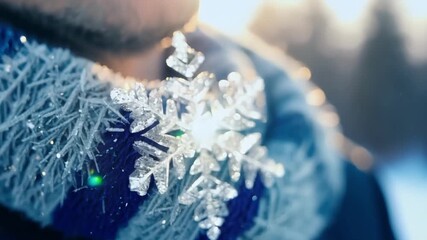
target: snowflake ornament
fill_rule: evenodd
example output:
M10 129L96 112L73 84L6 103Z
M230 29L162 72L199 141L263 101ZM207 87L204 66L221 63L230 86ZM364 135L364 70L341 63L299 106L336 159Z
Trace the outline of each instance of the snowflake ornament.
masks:
M256 131L256 122L265 121L263 112L264 101L263 96L264 88L262 79L257 79L247 84L238 73L231 73L226 80L217 81L212 73L204 72L194 75L204 60L204 55L191 48L187 43L184 35L180 32L175 32L172 41L175 51L166 61L167 65L184 76L168 78L157 87L152 89L146 89L142 83L137 83L133 89L127 90L116 88L111 91L111 97L114 103L120 104L123 110L130 112L131 123L130 132L141 134L141 138L134 143L134 148L142 155L136 161L135 170L130 176L130 189L142 196L146 195L152 178L160 194L167 193L171 168L178 179L183 179L186 174L198 176L177 199L183 205L197 204L193 218L206 233L209 239L214 240L220 236L220 228L228 215L227 202L239 194L232 184L218 177L222 167L228 167L229 179L233 182L238 182L243 175L246 188L252 188L258 172L263 182L267 187L273 185L274 178L284 176L284 167L268 158L266 148L261 145L261 134Z

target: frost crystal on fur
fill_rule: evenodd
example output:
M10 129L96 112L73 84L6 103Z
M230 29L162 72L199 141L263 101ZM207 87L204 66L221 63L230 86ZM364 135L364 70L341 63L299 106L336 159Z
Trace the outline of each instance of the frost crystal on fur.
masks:
M34 220L47 223L53 210L65 197L68 190L75 182L74 176L76 172L86 169L87 161L95 161L97 152L95 147L102 142L101 134L112 122L117 121L117 116L111 113L116 111L106 102L110 89L108 85L101 83L96 75L91 72L92 66L91 62L72 56L68 51L49 47L34 42L23 40L18 51L12 56L3 55L0 63L0 201L7 206L24 212Z
M197 204L193 219L198 222L200 228L206 230L209 239L217 239L220 235L220 227L228 213L226 202L236 197L238 193L233 186L217 176L223 166L222 162L227 162L231 181L238 182L243 174L246 188L252 188L257 174L260 173L265 186L271 186L275 177L281 177L284 173L284 167L268 158L266 148L260 145L262 135L255 130L256 121L263 121L263 79L257 79L246 85L239 74L231 73L227 80L216 81L212 74L203 72L192 78L204 59L204 55L188 46L182 33L178 32L174 34L172 43L176 50L167 60L167 65L187 78L168 78L157 88L147 89L141 84L136 84L132 90L115 89L110 92L113 102L121 105L124 110L131 112L132 123L130 129L132 133L141 133L141 140L134 142L134 147L141 155L135 166L136 170L130 175L130 189L143 196L147 194L152 175L158 191L162 194L168 191L170 170L172 166L178 179L182 179L186 173L199 177L177 198L182 205Z

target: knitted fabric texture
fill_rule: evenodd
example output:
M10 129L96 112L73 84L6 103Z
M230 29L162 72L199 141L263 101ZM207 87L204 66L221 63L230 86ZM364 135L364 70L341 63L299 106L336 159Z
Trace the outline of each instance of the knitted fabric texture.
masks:
M159 195L154 187L145 198L128 190L129 175L133 170L136 152L131 148L136 136L128 132L128 116L120 114L116 108L110 105L109 95L110 87L100 81L99 76L92 73L93 62L75 57L66 50L44 46L31 40L19 42L19 35L12 34L0 26L0 37L8 40L0 44L1 55L0 68L0 203L23 212L31 218L44 224L51 224L71 235L83 235L96 238L141 239L204 239L192 217L194 206L181 206L177 200L179 193L194 180L194 176L188 176L181 181L171 177L168 194ZM225 39L218 37L214 40L199 32L191 37L190 45L205 53L209 61L203 65L201 69L213 69L220 80L231 71L255 72L265 79L269 123L265 126L264 143L269 149L270 157L285 164L288 174L270 189L266 189L257 181L254 189L248 190L238 181L239 198L229 202L230 214L222 228L221 239L310 239L315 237L327 222L340 193L341 173L338 155L328 146L330 134L315 122L316 112L306 106L303 92L282 70L265 60ZM98 173L103 180L102 186L88 186L88 177ZM124 128L125 132L106 132L107 128ZM225 170L219 175L226 176Z
M178 194L195 180L195 176L187 176L182 182L173 177L170 182L170 191L166 194L160 195L155 188L151 189L148 196L140 197L128 189L129 181L128 176L132 172L135 161L139 156L132 146L133 142L138 139L140 134L130 134L128 123L121 123L111 127L115 128L124 129L124 132L108 133L104 135L104 143L99 147L100 151L98 159L100 174L104 180L104 185L92 188L84 187L76 191L72 190L62 206L56 210L54 226L71 236L85 236L97 239L113 239L120 230L118 238L129 239L169 239L173 238L180 239L205 239L204 233L199 231L196 224L192 219L192 213L195 207L186 207L178 203ZM253 189L246 189L241 181L236 184L239 190L238 197L229 202L230 215L226 218L226 222L221 228L222 233L220 239L234 239L253 226L253 216L257 214L258 204L264 190L264 188L258 178ZM216 69L215 73L219 76L226 76L226 71L230 72L239 69L233 61L228 61L222 70ZM227 169L221 173L220 178L226 178ZM167 76L174 76L174 71L166 71ZM209 49L205 49L209 57L211 53ZM88 186L84 182L81 186ZM205 69L210 66L201 66Z

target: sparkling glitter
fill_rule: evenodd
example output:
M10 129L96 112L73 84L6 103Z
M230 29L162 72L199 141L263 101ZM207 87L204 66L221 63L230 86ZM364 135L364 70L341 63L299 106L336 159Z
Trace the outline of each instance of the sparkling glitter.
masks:
M265 186L270 187L275 178L283 175L280 166L268 157L266 148L261 145L261 133L252 131L257 122L265 121L265 104L260 104L260 98L265 99L262 79L258 78L250 82L244 80L239 73L231 73L226 80L217 81L213 75L207 72L194 75L204 60L204 55L188 46L182 33L174 33L172 41L175 51L166 61L167 65L185 77L167 78L159 88L150 88L140 83L129 89L116 88L111 91L110 95L113 102L121 106L123 110L130 112L132 120L129 131L143 135L143 139L136 140L133 145L136 151L142 155L135 162L135 170L129 177L129 188L142 196L146 195L151 185L155 185L160 194L166 193L168 189L170 169L174 170L178 179L183 179L186 174L197 177L178 196L179 203L186 206L198 203L194 210L193 218L206 233L209 239L214 240L218 239L221 233L220 228L228 215L227 202L239 194L232 184L217 176L223 166L228 166L230 181L237 182L243 175L245 186L249 189L253 187L257 174L261 175ZM183 107L187 110L183 113L177 110ZM221 164L220 161L228 161L228 164ZM256 201L257 196L253 196L251 200ZM157 144L147 143L147 139ZM106 129L113 132L117 129ZM162 224L167 222L163 219Z

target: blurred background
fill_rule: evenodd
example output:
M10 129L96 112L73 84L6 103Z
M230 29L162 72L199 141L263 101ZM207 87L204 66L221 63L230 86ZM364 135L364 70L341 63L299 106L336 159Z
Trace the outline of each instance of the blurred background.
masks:
M361 170L373 170L385 196L393 230L398 239L407 240L427 240L427 159L426 155L427 127L427 1L419 0L357 0L351 1L334 0L202 0L199 19L235 38L260 38L273 48L275 53L280 53L287 56L290 74L296 78L312 82L320 88L312 88L307 94L307 103L316 106L323 105L326 99L334 106L338 115L330 115L327 119L330 125L341 125L343 132L347 139L342 145L345 153Z

